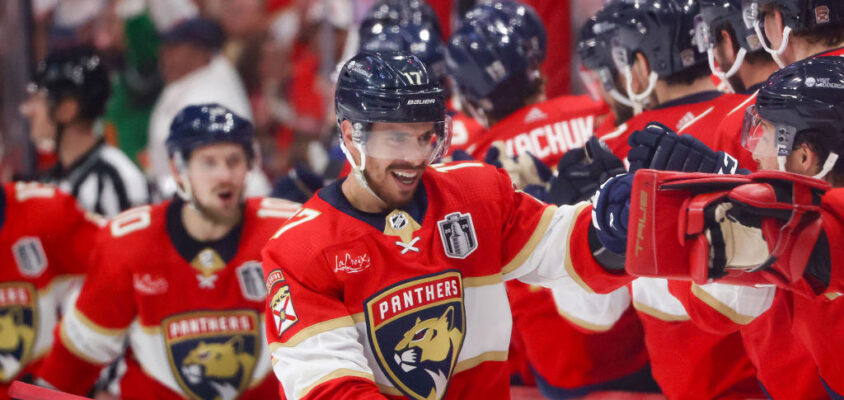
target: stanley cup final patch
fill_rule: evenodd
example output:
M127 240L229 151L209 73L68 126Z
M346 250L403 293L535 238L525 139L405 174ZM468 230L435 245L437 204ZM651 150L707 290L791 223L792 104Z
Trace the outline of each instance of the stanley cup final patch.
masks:
M464 259L476 249L478 245L477 238L470 213L463 214L459 212L455 212L445 216L443 220L438 221L438 226L444 249L446 256L451 258Z
M410 398L420 400L438 400L444 398L451 377L454 372L466 332L466 323L461 274L455 270L447 270L440 273L409 279L387 287L365 301L364 307L366 316L367 334L372 351L381 369L391 382L404 394Z

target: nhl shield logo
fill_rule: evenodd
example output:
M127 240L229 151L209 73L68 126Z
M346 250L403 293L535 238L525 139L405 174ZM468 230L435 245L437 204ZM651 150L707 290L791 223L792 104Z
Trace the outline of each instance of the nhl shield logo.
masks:
M0 284L0 382L11 382L31 359L33 346L37 332L37 308L36 291L32 284L24 282L11 282Z
M438 226L440 235L446 255L451 258L464 259L476 249L478 244L471 216L469 213L463 214L459 212L455 212L447 215L443 220L438 221Z
M162 323L168 355L172 370L182 390L192 399L235 399L248 387L260 348L258 326L258 313L250 310L225 310L183 314L167 318Z
M451 377L454 371L466 331L461 274L453 269L440 273L421 277L401 282L385 289L365 301L365 309L368 337L372 350L382 371L399 390L410 398L420 400L436 400L444 398Z

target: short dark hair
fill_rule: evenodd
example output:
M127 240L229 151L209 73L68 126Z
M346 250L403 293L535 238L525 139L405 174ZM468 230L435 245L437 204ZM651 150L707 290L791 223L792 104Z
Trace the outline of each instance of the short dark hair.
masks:
M740 49L738 39L734 29L732 27L728 21L723 21L713 27L712 31L715 38L715 43L718 45L723 45L724 39L720 33L720 32L725 31L729 36L731 40L733 49L737 53ZM774 61L770 54L762 48L755 51L750 51L745 55L745 60L748 64L755 65L761 63L773 63Z
M812 129L798 132L795 136L792 149L797 149L804 143L817 155L822 165L833 150L838 154L843 156L838 159L830 173L832 180L836 181L840 179L844 179L844 154L842 154L841 149L831 149L828 140L830 133Z
M701 63L673 74L664 79L670 85L690 85L700 79L708 76L712 73L708 64L706 63Z

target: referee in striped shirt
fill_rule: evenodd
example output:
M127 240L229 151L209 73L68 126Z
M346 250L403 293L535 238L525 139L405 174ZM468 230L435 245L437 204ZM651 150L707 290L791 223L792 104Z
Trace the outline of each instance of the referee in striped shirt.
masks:
M23 111L30 121L33 141L54 141L58 162L43 177L44 181L55 184L61 189L72 194L85 209L110 218L128 208L149 203L150 197L149 185L144 175L124 153L103 141L97 120L104 113L106 103L110 94L110 80L101 58L91 47L77 47L50 53L44 62L39 65L38 74L30 97Z

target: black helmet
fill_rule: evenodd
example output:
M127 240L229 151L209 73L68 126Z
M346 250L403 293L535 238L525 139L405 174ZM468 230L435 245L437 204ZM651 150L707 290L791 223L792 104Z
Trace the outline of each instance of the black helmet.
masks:
M110 82L108 72L105 67L103 58L91 47L85 46L71 48L52 52L39 64L34 84L39 88L46 90L48 100L52 108L65 98L71 96L79 102L79 117L91 120L98 118L105 112L105 106L110 94Z
M796 135L805 132L822 132L823 149L837 156L831 161L833 165L844 144L844 57L817 57L799 61L780 70L771 76L763 85L758 93L755 105L749 107L745 120L741 144L754 153L772 156L787 156L791 152ZM773 125L773 129L766 130L762 127L763 121Z
M345 119L354 122L432 122L444 120L446 110L443 90L435 80L431 79L425 65L417 57L405 52L365 53L352 57L343 67L339 75L335 96L335 108L339 124Z
M166 142L166 146L171 157L178 152L186 160L190 157L190 153L197 148L209 144L221 142L228 142L242 145L250 161L254 157L253 140L254 131L253 126L249 121L223 106L215 103L204 104L190 105L182 109L174 118L170 126L170 132Z
M448 44L447 63L449 72L457 86L460 95L481 111L500 117L508 114L523 106L525 97L539 75L527 53L528 48L520 31L508 28L504 20L494 13L485 13L481 15L478 11L482 9L492 9L487 5L478 6L467 14L467 18L460 28L452 34Z
M612 21L616 26L611 44L615 63L620 69L632 65L637 52L643 53L649 62L650 68L660 78L665 78L706 62L706 56L695 43L694 20L700 11L697 0L619 0L621 4Z

